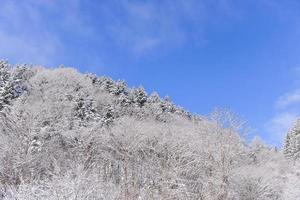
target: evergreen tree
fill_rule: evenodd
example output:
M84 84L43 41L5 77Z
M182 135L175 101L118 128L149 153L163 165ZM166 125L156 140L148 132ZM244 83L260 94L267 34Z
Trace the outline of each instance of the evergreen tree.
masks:
M5 107L10 104L11 100L19 96L22 92L20 85L19 85L21 81L20 74L20 70L18 71L14 71L18 73L15 73L13 72L11 66L5 61L0 61L0 110L1 110Z
M140 107L142 107L147 100L147 94L144 89L143 87L139 87L132 90L132 96L133 102L134 102Z
M300 158L300 119L298 119L293 127L287 134L284 145L284 153L287 158L298 159Z
M289 158L291 155L290 147L291 143L290 138L290 133L287 133L284 143L284 149L283 154L284 152L285 157Z
M97 109L94 104L94 100L92 99L85 99L81 98L76 101L75 113L75 117L76 117L83 121L97 121L100 119L100 115L98 114Z
M154 92L149 96L148 101L149 103L156 104L161 102L161 100L157 92Z
M111 90L110 92L115 95L120 95L127 92L126 91L127 86L125 82L123 81L117 81L111 89Z

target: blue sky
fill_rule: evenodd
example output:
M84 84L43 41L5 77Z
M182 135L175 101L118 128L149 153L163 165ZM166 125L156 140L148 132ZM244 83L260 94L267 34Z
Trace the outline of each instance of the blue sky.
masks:
M88 1L78 0L28 0L24 1L10 0L0 0L0 58L8 60L12 63L26 63L42 65L50 67L62 65L75 67L83 72L91 72L101 75L108 75L115 79L123 79L131 86L143 85L148 92L157 91L162 96L169 95L175 103L195 113L207 114L216 107L229 108L246 120L251 127L255 130L253 134L258 134L269 144L280 145L285 133L299 113L300 99L300 2L295 0L284 1L280 0L160 0L145 1L123 0L92 0Z

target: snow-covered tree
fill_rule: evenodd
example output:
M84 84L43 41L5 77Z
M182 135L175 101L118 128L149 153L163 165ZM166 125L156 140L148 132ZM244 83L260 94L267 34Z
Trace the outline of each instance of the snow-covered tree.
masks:
M13 69L11 65L4 61L0 61L0 110L2 110L5 106L10 105L12 100L20 96L24 91L25 89L23 84L22 86L22 73L24 73L25 68L21 67L17 67L16 69Z
M292 145L291 142L292 144L291 140L290 133L287 133L287 134L284 141L284 150L283 152L286 157L289 158L292 156L291 145Z
M99 121L101 117L97 110L96 106L95 108L95 103L93 99L89 99L87 98L85 99L81 98L77 100L76 99L75 113L75 117L78 117L80 120L85 121Z
M137 106L142 107L147 100L147 94L144 89L143 87L137 87L139 88L135 88L131 90L131 95L130 93L133 102L137 105Z
M284 144L284 153L287 158L291 158L296 160L300 159L300 119L298 119L295 123L292 129L287 133Z
M180 199L195 200L254 200L283 199L293 200L298 199L299 194L297 185L299 181L297 160L284 159L282 150L275 151L257 138L249 145L243 137L245 130L245 123L228 111L216 111L210 116L196 116L177 106L169 98L161 99L156 92L149 96L143 88L128 88L123 81L114 81L107 77L99 77L90 74L84 75L73 69L64 67L53 69L18 67L11 67L7 62L1 62L0 101L2 108L0 115L0 199L54 199L72 199L151 200ZM296 127L288 133L284 153L296 159L299 151L298 128Z

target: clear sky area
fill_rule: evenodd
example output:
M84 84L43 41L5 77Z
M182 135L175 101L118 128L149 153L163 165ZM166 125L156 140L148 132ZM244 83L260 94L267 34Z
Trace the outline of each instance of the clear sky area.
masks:
M177 104L194 113L207 115L216 107L230 109L247 121L254 130L252 134L256 134L263 138L268 144L280 146L286 132L300 113L300 1L294 0L168 0L118 0L91 0L87 1L79 0L0 0L0 58L5 59L12 63L26 63L51 67L63 65L77 68L80 72L91 72L100 76L105 75L117 79L125 80L130 87L143 85L148 93L156 90L162 98L167 95Z

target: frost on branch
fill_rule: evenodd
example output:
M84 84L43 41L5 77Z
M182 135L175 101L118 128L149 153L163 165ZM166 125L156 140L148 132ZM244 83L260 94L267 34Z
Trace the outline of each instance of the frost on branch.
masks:
M245 123L230 112L217 110L209 116L196 116L177 106L168 98L161 98L155 92L149 96L142 87L134 88L127 87L124 81L115 81L107 77L100 77L90 74L83 75L71 68L46 69L41 67L11 66L6 62L0 62L0 199L39 199L43 200L56 199L151 200L155 199L162 200L170 199L175 200L189 199L194 200L295 200L299 199L299 186L300 180L298 159L299 151L299 129L297 124L288 134L283 152L271 148L257 137L251 144L243 137L247 131Z

